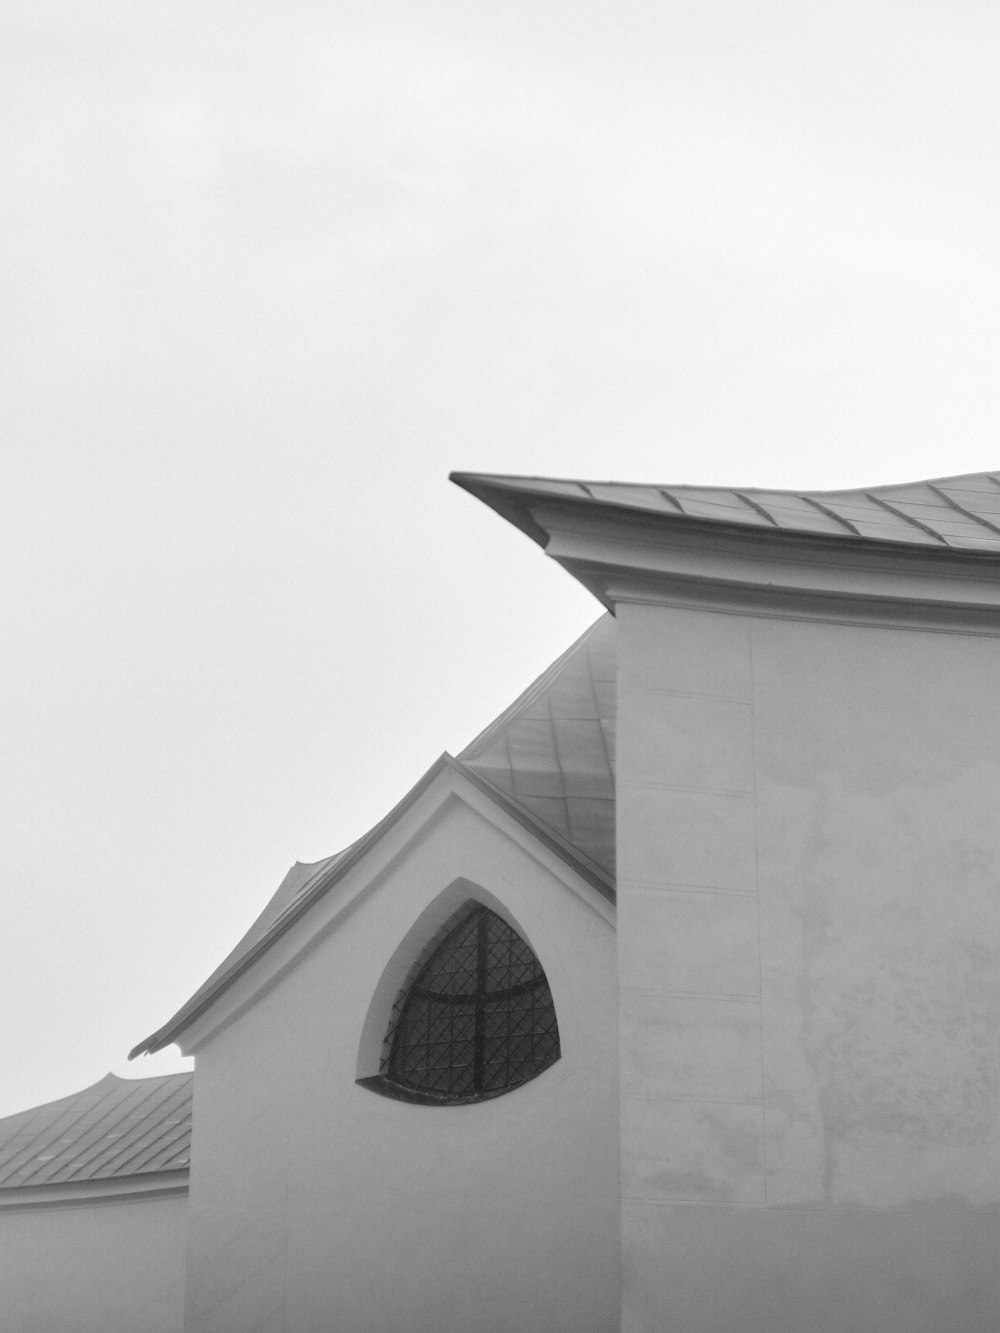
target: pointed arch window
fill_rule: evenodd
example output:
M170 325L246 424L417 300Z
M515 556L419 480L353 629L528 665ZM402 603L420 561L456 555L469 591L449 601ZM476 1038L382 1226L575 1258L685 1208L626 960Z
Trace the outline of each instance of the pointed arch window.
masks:
M507 921L479 902L469 900L446 922L417 960L396 1001L385 1038L379 1076L361 1082L392 1097L432 1104L459 1104L493 1097L526 1083L560 1058L558 1025L552 996L544 971L530 946Z

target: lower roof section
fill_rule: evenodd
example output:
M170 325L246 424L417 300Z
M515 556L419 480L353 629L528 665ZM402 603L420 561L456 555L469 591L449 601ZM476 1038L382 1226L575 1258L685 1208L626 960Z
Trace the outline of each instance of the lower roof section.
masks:
M188 1072L138 1079L124 1079L110 1073L95 1084L73 1095L0 1119L0 1191L16 1191L23 1196L26 1187L44 1190L52 1187L115 1181L120 1184L140 1178L157 1178L157 1184L169 1183L170 1176L187 1177L190 1155L193 1074Z

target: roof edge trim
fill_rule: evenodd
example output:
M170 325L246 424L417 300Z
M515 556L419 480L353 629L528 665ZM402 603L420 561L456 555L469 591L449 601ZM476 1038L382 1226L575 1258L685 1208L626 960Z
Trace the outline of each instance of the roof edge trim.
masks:
M0 1212L105 1205L136 1202L150 1202L173 1197L185 1197L189 1191L190 1166L185 1166L148 1174L104 1180L94 1180L13 1186L0 1190Z
M722 533L758 544L763 538L784 549L806 551L849 549L883 558L920 556L940 566L968 561L971 566L997 566L998 552L995 546L985 549L949 542L922 522L878 498L878 508L892 512L924 535L921 539L884 538L865 535L840 514L831 511L823 499L864 493L874 500L869 491L816 491L740 488L738 492L716 486L697 489L737 495L749 505L751 495L783 494L805 500L844 526L844 533L820 532L804 527L742 522L730 517L712 517L680 511L656 510L609 498L596 498L583 488L592 485L618 485L614 483L568 482L564 480L454 472L448 478L525 533L551 554L553 532L539 512L588 513L646 528L656 527L710 537ZM962 478L944 478L922 483L931 487ZM917 483L900 483L898 487L876 488L887 493ZM1000 487L1000 482L990 474L983 474ZM578 494L567 489L570 485L578 486ZM664 486L655 488L669 494Z
M178 1035L208 1008L220 994L298 920L311 905L340 879L403 815L453 760L447 753L441 755L404 796L384 817L341 854L325 873L321 873L290 902L260 938L224 973L210 987L200 987L188 1001L162 1026L132 1049L127 1058L131 1060L142 1054L151 1054L173 1043Z
M515 479L511 479L512 484L505 486L498 485L495 478L478 474L455 471L449 474L449 480L495 511L503 518L522 531L544 549L548 546L549 535L543 527L534 520L523 498L526 493L518 490ZM574 501L593 504L598 503L590 497L572 497Z
M568 843L529 812L451 755L443 753L387 815L357 841L287 906L255 944L209 987L199 990L163 1025L131 1050L128 1059L154 1053L170 1044L208 1009L235 980L246 971L369 851L400 819L443 772L456 773L490 798L552 850L605 898L614 902L614 884L602 867Z

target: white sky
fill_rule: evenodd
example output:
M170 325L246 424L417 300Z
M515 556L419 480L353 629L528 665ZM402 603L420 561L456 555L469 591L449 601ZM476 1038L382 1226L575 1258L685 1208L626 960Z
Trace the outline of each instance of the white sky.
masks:
M112 1070L134 1076L180 1067L171 1055L125 1064L126 1050L169 1017L236 941L293 862L329 855L378 820L444 749L459 750L598 614L598 606L530 542L445 480L451 468L601 479L816 488L876 484L998 467L1000 408L1000 11L994 1L573 0L334 2L9 0L0 27L3 401L3 779L0 1115L71 1092Z

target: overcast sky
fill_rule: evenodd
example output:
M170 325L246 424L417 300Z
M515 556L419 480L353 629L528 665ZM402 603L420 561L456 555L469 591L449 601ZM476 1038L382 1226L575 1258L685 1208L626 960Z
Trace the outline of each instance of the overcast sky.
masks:
M983 470L1000 466L1000 10L994 1L534 0L323 1L7 0L0 34L3 396L3 793L0 1114L69 1093L113 1070L131 1077L182 1066L172 1054L125 1064L126 1051L169 1017L231 948L294 860L315 861L358 837L446 750L457 751L598 615L600 607L528 540L446 481L450 469L660 482L836 488Z

